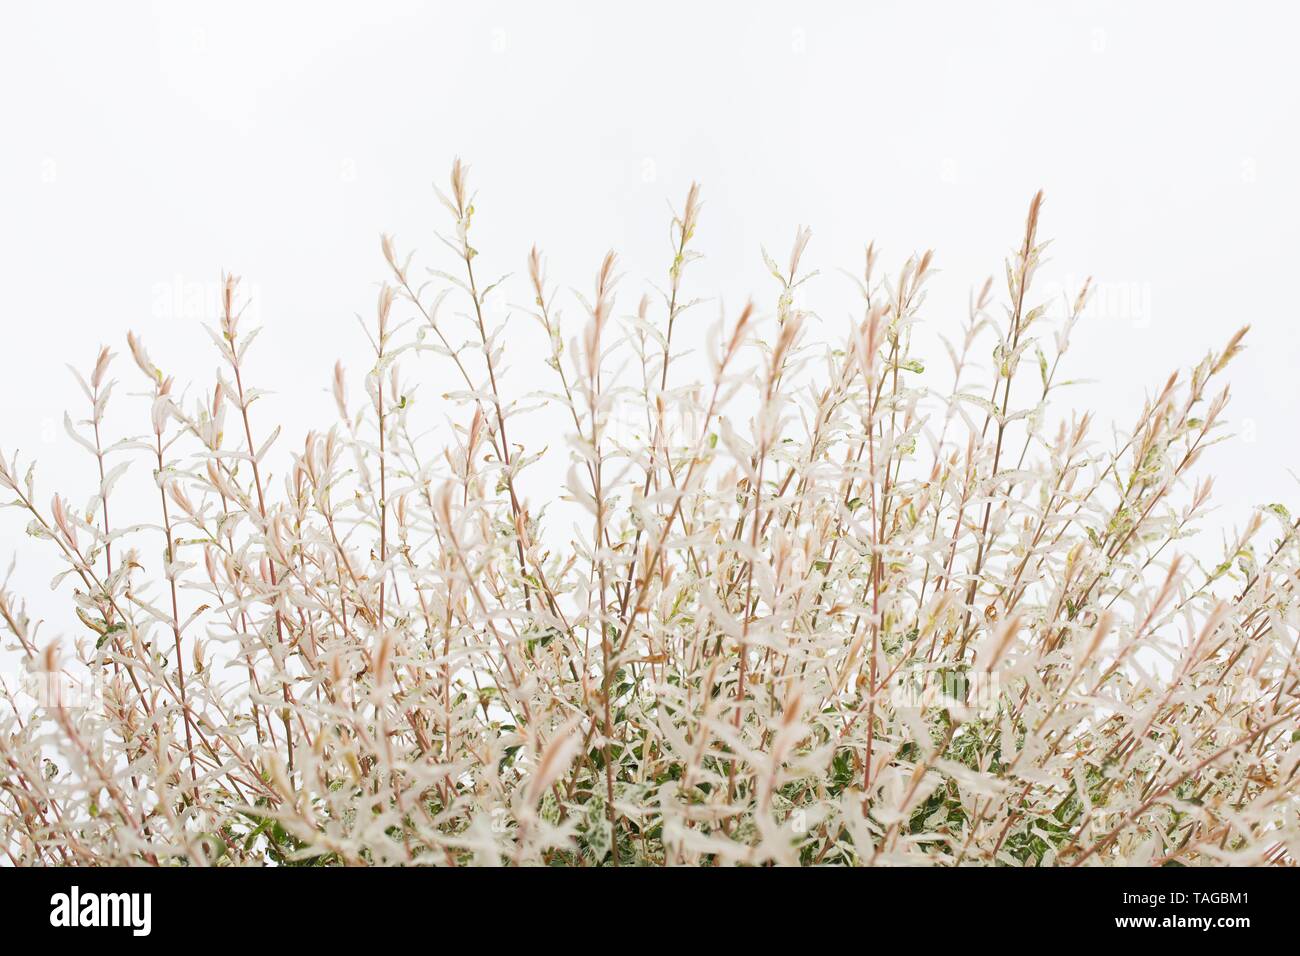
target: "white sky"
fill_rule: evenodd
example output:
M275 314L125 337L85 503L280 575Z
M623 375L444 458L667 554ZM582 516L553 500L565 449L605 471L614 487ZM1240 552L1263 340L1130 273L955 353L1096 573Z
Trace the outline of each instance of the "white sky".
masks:
M692 293L739 305L750 292L769 308L774 295L758 254L761 243L783 260L797 224L815 231L806 261L823 272L807 297L828 323L842 322L852 300L836 268L859 269L863 242L876 238L892 271L911 250L934 246L941 269L925 316L933 329L957 332L969 287L1000 273L1035 188L1048 192L1042 232L1057 239L1043 281L1074 284L1090 273L1100 284L1099 312L1077 332L1070 374L1103 380L1073 395L1105 420L1130 418L1147 389L1251 322L1250 350L1234 365L1231 414L1243 433L1208 456L1226 524L1261 502L1296 500L1293 414L1300 394L1300 313L1291 275L1300 252L1300 72L1293 50L1300 14L1282 4L966 3L338 3L6 4L0 16L0 307L3 311L0 448L40 459L44 500L57 487L81 502L92 488L80 452L61 433L62 410L82 411L65 361L87 367L101 341L124 351L126 330L142 332L156 361L180 380L210 377L216 361L200 328L194 290L213 294L220 269L242 273L266 328L253 357L253 379L278 391L258 413L284 423L293 448L305 427L330 423L329 372L337 357L362 371L364 341L352 316L372 313L376 282L385 277L377 236L388 230L424 264L450 265L432 235L446 224L431 189L457 154L472 162L484 272L520 272L534 240L547 249L555 282L587 290L606 247L624 256L626 307L666 269L668 208L698 178L707 200L698 244L708 258L688 279ZM41 611L53 566L39 563L15 513L0 513L0 560L19 555L17 582ZM147 411L122 391L113 428L140 431ZM124 353L115 370L132 390L135 371ZM523 350L541 344L533 329L518 323ZM502 303L529 299L517 285Z

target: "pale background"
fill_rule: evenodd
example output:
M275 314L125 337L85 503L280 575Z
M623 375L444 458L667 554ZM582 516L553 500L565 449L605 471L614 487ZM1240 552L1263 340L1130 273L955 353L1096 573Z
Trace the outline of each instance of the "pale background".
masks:
M698 246L709 257L687 278L691 295L719 295L733 311L750 292L769 310L776 294L758 255L761 243L783 261L796 225L814 228L807 262L823 271L807 298L830 328L845 320L854 301L836 268L859 269L863 242L878 239L891 271L912 250L935 246L940 269L925 315L932 329L957 333L969 287L1001 272L1035 188L1047 190L1043 234L1057 237L1043 287L1097 277L1099 304L1077 334L1069 373L1103 380L1072 397L1106 421L1130 419L1148 389L1251 322L1250 349L1233 367L1235 437L1209 455L1224 528L1266 501L1298 502L1293 417L1300 391L1295 264L1300 258L1300 75L1293 49L1300 16L1285 4L1101 3L291 3L7 4L0 15L0 307L0 449L40 459L42 503L56 487L82 502L92 489L81 452L62 434L62 410L84 411L65 362L88 367L101 341L117 347L123 388L109 424L115 435L143 430L147 415L123 338L134 328L166 371L209 382L216 360L198 324L212 317L220 269L242 273L265 331L252 357L252 379L277 391L257 413L284 423L294 448L306 426L330 424L329 369L341 357L354 369L354 395L366 363L354 313L370 314L383 267L377 236L391 230L421 264L452 265L432 234L447 223L432 191L457 153L473 164L482 273L520 272L534 240L548 250L556 283L586 289L607 246L622 253L628 275L622 308L666 272L668 210L698 178L706 199ZM0 560L20 559L14 582L43 611L54 566L36 555L16 513L0 513ZM524 391L547 373L516 358ZM536 330L516 319L521 349L541 347ZM516 283L501 304L529 299Z

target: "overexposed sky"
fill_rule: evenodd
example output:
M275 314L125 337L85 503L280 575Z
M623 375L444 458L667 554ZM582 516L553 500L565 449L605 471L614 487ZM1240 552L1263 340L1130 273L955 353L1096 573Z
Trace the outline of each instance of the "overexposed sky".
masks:
M127 329L143 334L156 361L180 380L208 380L217 362L198 323L211 318L221 269L242 274L265 330L252 356L252 378L275 391L258 413L283 424L294 448L305 427L330 423L329 370L339 357L363 372L365 343L353 315L372 314L376 283L385 277L377 236L387 230L423 264L450 267L433 234L447 223L431 189L459 154L474 166L477 242L485 274L521 273L532 242L545 247L557 285L587 289L606 247L623 255L626 308L666 270L668 210L697 178L706 201L690 292L738 305L750 293L769 306L775 294L761 263L760 244L783 260L797 225L815 233L805 261L823 271L806 296L828 324L842 321L854 301L837 268L859 269L863 243L875 238L891 271L913 250L934 247L940 269L925 316L932 329L957 333L969 287L1000 273L1035 189L1047 190L1042 233L1056 238L1043 287L1096 277L1098 305L1076 336L1069 374L1101 380L1073 393L1105 421L1131 418L1147 390L1251 322L1249 349L1234 365L1232 415L1242 434L1207 456L1227 524L1264 501L1300 501L1290 470L1300 468L1292 415L1300 398L1300 307L1291 276L1300 251L1300 72L1293 49L1300 13L1284 4L1104 3L102 3L6 3L0 15L0 310L0 447L41 461L41 493L91 494L82 454L62 433L63 409L83 412L66 362L88 367L101 341L124 350ZM145 405L127 397L136 375L124 354L116 369L124 385L110 422L121 434L143 430ZM0 513L0 560L32 553L16 514ZM38 608L52 567L26 562L15 576ZM519 321L520 349L541 345L536 331ZM501 303L529 301L522 286L509 287Z

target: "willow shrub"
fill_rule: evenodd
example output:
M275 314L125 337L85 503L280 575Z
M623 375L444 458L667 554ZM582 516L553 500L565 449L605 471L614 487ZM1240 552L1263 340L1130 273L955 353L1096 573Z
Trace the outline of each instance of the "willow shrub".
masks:
M1058 408L1059 366L1089 289L1058 310L1038 297L1040 193L999 295L985 282L947 348L952 370L926 369L911 347L934 269L928 252L886 276L871 245L859 277L862 311L815 342L804 300L806 229L783 265L768 257L776 301L723 314L690 375L678 356L705 308L688 295L701 205L694 186L671 225L672 251L661 294L619 312L617 260L608 255L587 295L557 294L535 249L512 289L526 289L551 354L515 356L502 333L505 287L482 282L465 166L452 169L440 269L418 268L383 237L388 276L367 329L373 356L359 387L334 369L335 420L301 438L280 474L269 473L276 436L244 371L254 332L241 319L237 280L229 277L210 333L222 370L187 399L134 335L128 348L151 408L136 437L104 435L114 354L105 348L81 381L88 418L69 425L97 492L81 507L45 492L17 456L0 458L6 496L65 565L56 586L85 629L46 639L7 586L0 613L22 670L3 679L0 834L13 863L284 864L1199 864L1292 862L1297 852L1297 526L1280 505L1260 510L1210 567L1183 546L1210 502L1211 479L1196 477L1196 459L1219 437L1228 391L1219 382L1243 335L1157 386L1125 432L1099 440L1089 416ZM506 361L547 363L546 407L566 419L567 443L529 433L538 398L513 387ZM109 522L119 478L152 500L153 520L127 527ZM410 424L418 383L432 380L448 430L420 432ZM568 456L567 479L541 482L540 456Z

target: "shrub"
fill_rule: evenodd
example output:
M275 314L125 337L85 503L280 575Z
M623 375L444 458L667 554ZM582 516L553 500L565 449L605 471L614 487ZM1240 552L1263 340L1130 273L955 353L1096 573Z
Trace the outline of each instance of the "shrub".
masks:
M765 259L777 285L774 311L733 310L708 332L709 373L685 378L678 354L702 307L687 297L701 203L693 186L675 219L662 304L645 296L632 316L616 318L617 259L604 258L578 324L565 329L539 252L526 260L531 309L550 341L548 407L567 417L569 470L561 488L538 483L541 442L525 441L532 398L511 388L496 285L484 286L471 236L473 200L458 161L446 197L452 265L421 284L411 260L383 237L388 274L367 332L373 356L360 393L334 368L335 424L307 434L278 481L267 470L275 437L243 372L254 332L241 322L238 280L228 277L212 337L223 368L198 402L187 401L134 335L127 340L152 405L145 435L106 445L102 427L114 354L104 348L82 384L91 412L73 431L100 488L85 508L42 496L18 457L0 457L0 484L66 566L59 583L85 629L77 640L45 640L6 586L0 615L24 664L0 732L3 845L13 863L302 864L1192 864L1292 862L1297 852L1296 525L1281 505L1259 510L1212 567L1179 550L1207 511L1212 482L1192 477L1197 459L1220 435L1228 391L1217 384L1245 330L1186 374L1165 380L1114 444L1096 442L1089 414L1053 417L1060 365L1089 288L1052 319L1032 285L1043 256L1037 195L1006 273L1006 307L995 315L992 279L976 292L942 377L911 351L934 261L927 251L886 277L874 246L866 248L860 316L815 342L803 307L807 230L799 230L788 263ZM152 472L153 523L128 527L110 523L112 492L128 461L144 459ZM455 426L434 439L412 426L417 378L457 382L440 407ZM551 501L578 519L574 532L529 501Z

